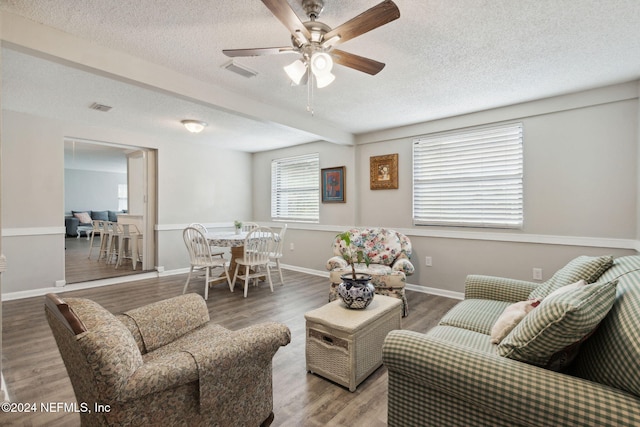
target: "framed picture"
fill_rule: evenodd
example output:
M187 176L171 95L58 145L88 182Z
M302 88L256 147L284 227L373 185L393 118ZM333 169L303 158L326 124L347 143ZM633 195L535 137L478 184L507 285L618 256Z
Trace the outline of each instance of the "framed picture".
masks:
M322 195L322 203L334 202L343 203L346 201L345 184L345 166L329 168L321 169Z
M370 157L370 189L374 190L383 189L398 189L398 153L394 154Z

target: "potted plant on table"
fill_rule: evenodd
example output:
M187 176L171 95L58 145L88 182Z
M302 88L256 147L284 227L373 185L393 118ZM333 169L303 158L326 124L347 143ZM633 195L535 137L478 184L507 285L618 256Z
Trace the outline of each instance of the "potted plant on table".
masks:
M235 219L234 224L236 234L240 234L240 233L242 226L242 222Z
M337 288L338 293L348 308L357 309L365 309L371 302L375 294L375 287L370 283L371 275L356 272L356 264L360 264L365 263L368 268L370 263L370 259L364 249L359 242L352 242L350 231L346 231L337 235L336 239L342 242L344 249L340 251L342 257L351 268L351 272L346 274L341 275L342 282Z

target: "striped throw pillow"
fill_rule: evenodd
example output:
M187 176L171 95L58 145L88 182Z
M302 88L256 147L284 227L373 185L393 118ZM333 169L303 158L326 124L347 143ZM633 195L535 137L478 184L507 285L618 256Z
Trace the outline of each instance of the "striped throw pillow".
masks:
M555 354L580 341L591 333L604 318L612 307L616 297L617 280L603 284L596 283L585 286L544 299L537 308L529 313L501 342L498 346L498 354L502 356L539 366L548 366Z
M544 298L554 291L562 287L576 282L580 280L584 280L588 283L593 283L609 268L613 265L613 257L609 255L596 257L584 256L580 256L569 262L566 266L559 270L548 280L540 285L529 294L529 299Z

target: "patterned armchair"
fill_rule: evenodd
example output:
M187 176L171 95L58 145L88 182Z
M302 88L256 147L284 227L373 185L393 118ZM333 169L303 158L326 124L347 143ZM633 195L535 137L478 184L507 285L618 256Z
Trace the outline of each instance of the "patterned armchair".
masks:
M273 418L272 359L278 348L290 343L290 331L284 324L264 323L233 332L211 322L205 301L198 294L189 294L151 304L115 316L94 302L86 299L70 298L63 300L54 294L47 294L45 312L71 380L79 406L82 425L100 426L117 425L145 426L152 425L224 426L233 425L269 425Z
M371 261L368 267L364 264L356 264L356 272L371 275L371 282L374 286L377 294L395 297L401 299L403 303L403 317L408 315L408 306L405 294L405 288L406 276L414 273L415 269L409 259L412 252L411 242L407 236L393 230L382 228L352 228L350 232L352 245L364 248ZM334 256L327 261L326 267L330 272L330 281L329 302L338 298L337 287L342 281L340 276L351 271L346 262L341 255L346 249L342 240L337 237L333 243L333 252Z
M608 257L578 257L542 284L504 278L475 275L467 277L464 299L449 311L436 326L426 333L398 330L388 333L383 346L383 362L388 370L388 426L552 426L556 427L593 426L640 426L640 255L612 259ZM543 301L530 312L497 344L491 343L492 327L510 305L534 297ZM576 280L588 283L577 286Z

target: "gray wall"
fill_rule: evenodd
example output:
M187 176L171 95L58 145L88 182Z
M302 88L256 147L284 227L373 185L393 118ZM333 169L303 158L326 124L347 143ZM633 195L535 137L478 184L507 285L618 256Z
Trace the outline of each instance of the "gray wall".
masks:
M291 224L287 240L294 243L295 250L286 249L283 263L324 272L326 261L330 255L330 242L335 233L350 224L393 227L410 236L414 248L413 261L417 270L407 283L437 289L444 294L464 292L464 277L470 273L491 274L532 280L532 267L542 268L545 280L569 260L581 254L634 254L637 246L638 162L638 84L631 83L447 119L358 136L359 146L348 148L319 143L254 155L254 217L260 221L270 221L268 165L272 159L307 152L320 152L322 167L347 165L347 202L343 204L322 204L319 225L308 226ZM412 141L414 137L430 133L504 121L521 121L524 126L524 163L525 224L523 230L486 230L482 229L412 226ZM399 188L395 190L369 190L369 157L392 153L399 154ZM433 267L424 266L425 256L433 257Z
M235 218L249 218L252 210L250 182L252 178L251 154L218 149L213 145L196 145L185 134L185 140L165 140L110 128L89 127L81 123L69 123L3 110L2 115L2 214L3 251L8 261L8 269L3 275L2 294L49 288L64 280L64 137L70 135L83 139L156 149L158 154L158 222L155 226L156 234L157 265L169 269L184 268L189 265L181 236L181 229L191 222L231 225Z
M65 213L69 213L73 210L81 210L85 209L98 211L107 210L118 211L118 184L127 184L127 174L111 172L70 169L66 168L64 171L64 207Z

